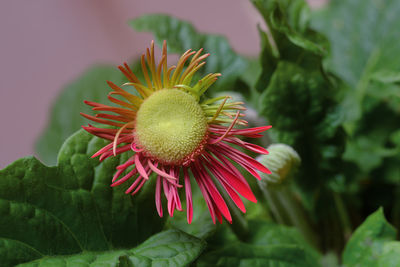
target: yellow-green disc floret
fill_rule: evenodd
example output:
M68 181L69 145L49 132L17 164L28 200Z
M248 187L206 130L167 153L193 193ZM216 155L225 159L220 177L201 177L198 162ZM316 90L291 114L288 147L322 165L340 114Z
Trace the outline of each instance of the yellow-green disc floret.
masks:
M139 146L143 148L151 156L165 162L172 163L178 163L191 155L199 146L204 140L207 130L207 119L201 107L194 97L189 94L177 89L164 89L155 92L141 104L136 117L136 140Z

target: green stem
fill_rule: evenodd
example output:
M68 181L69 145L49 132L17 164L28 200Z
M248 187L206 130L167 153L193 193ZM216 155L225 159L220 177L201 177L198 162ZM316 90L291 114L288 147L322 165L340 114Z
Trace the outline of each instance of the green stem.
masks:
M399 229L400 225L400 188L398 184L397 184L395 192L395 196L394 199L395 199L393 208L392 209L392 215L393 225L397 228L395 229Z
M279 194L279 198L287 213L291 221L291 224L299 229L299 230L307 240L311 244L315 247L318 247L318 241L317 237L315 233L312 229L306 216L305 212L300 204L294 199L293 195L287 186L285 186L280 190Z
M312 229L302 207L294 198L287 184L282 184L273 186L263 185L260 186L264 196L268 202L272 212L275 218L278 223L283 224L290 226L295 226L302 234L308 242L317 248L318 240L316 235Z
M260 188L262 192L264 197L267 201L269 207L273 216L273 217L277 223L282 224L288 225L289 224L289 220L287 216L284 211L284 209L281 204L275 190L269 190L268 191L267 186L260 186Z
M233 202L232 201L228 201L228 205L230 209L232 218L232 223L230 224L229 225L233 232L234 232L238 239L244 242L248 240L249 234L249 229L248 224L246 220L242 214L240 212L237 207L233 206Z
M350 237L352 230L351 223L345 205L341 196L339 193L334 192L333 194L334 200L339 217L343 230L343 232L345 240L348 240L349 236Z

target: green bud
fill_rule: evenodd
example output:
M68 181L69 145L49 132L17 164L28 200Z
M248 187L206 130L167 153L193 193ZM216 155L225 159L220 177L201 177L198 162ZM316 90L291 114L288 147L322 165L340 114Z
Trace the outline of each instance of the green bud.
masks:
M297 169L300 164L301 160L297 152L291 147L285 144L273 144L268 147L269 154L257 157L257 160L269 169L272 173L271 174L259 173L262 178L261 183L273 183L277 184L282 182L290 178Z

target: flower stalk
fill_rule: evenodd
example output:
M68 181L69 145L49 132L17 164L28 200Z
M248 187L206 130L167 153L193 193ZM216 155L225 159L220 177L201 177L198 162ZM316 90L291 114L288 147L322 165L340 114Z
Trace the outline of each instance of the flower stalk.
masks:
M269 155L263 155L258 158L259 161L267 166L271 170L271 174L266 175L262 175L262 180L258 182L261 191L266 200L268 201L271 212L274 218L278 223L290 226L295 226L302 234L309 243L317 247L318 241L317 237L312 228L302 206L293 193L291 189L291 179L295 173L300 163L300 158L296 151L288 145L280 144L273 144L268 147Z

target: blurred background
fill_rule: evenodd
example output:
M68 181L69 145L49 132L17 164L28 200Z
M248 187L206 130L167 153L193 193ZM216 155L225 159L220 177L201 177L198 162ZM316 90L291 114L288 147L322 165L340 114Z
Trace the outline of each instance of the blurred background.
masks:
M217 0L190 1L174 0L165 1L157 0L146 1L132 0L118 0L114 1L102 0L40 0L32 1L15 0L0 2L0 32L1 36L0 63L0 118L2 123L0 137L0 169L19 158L33 154L33 145L45 126L47 121L51 104L63 87L92 65L100 63L108 63L118 65L141 54L152 39L152 35L136 32L126 24L128 20L146 13L166 13L191 22L201 32L224 34L237 52L247 56L258 55L260 48L256 25L261 23L261 18L249 1L237 0ZM325 2L321 0L309 0L312 6L317 7ZM224 12L228 7L230 12Z

